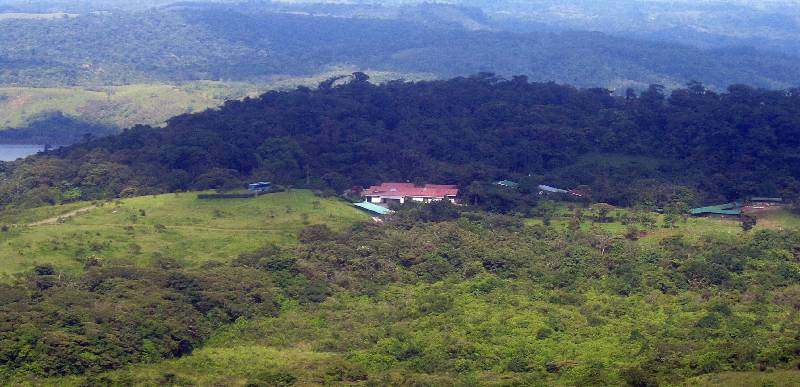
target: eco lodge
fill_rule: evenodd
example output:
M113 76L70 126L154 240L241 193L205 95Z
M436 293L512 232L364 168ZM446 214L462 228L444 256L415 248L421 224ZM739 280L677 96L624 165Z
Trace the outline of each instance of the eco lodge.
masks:
M395 212L388 208L391 205L401 205L408 202L425 203L429 203L446 200L452 203L457 203L457 199L459 192L458 186L454 185L438 185L434 184L418 185L411 183L403 183L389 182L374 186L363 190L359 190L364 202L352 204L358 208L377 216L389 215Z
M459 188L455 185L426 184L422 185L410 183L386 182L364 189L355 186L350 192L358 192L365 201L353 205L377 217L394 213L389 206L396 205L402 205L408 202L423 203L429 203L447 200L452 203L458 203ZM784 204L783 198L775 197L754 197L747 199L723 204L694 208L690 210L690 215L698 217L739 217L744 214L768 211L783 208ZM566 190L546 185L538 185L539 196L562 195L583 198L587 196L585 192L577 189ZM494 182L495 185L511 189L518 189L519 183L508 180Z
M407 202L429 203L437 201L447 200L456 204L459 191L458 185L437 185L431 184L421 185L416 185L412 183L383 183L377 186L372 186L362 191L361 195L370 203L386 205L397 204L401 205Z
M411 183L385 182L365 189L358 187L351 188L350 192L357 193L365 200L360 203L355 203L354 206L377 216L388 215L394 212L389 207L393 205L401 205L408 202L429 203L447 200L452 203L458 203L459 187L455 185L430 184L420 185ZM577 190L565 190L545 185L539 185L539 195L546 195L563 194L574 197L581 198L585 197L585 193ZM518 189L520 184L510 180L502 180L494 183L495 185L509 189Z

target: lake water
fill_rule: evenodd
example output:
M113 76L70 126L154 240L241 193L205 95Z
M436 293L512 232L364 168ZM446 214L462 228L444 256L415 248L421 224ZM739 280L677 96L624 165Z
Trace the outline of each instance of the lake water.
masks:
M30 155L36 154L44 149L43 145L0 145L0 161L13 161L19 158L23 158Z

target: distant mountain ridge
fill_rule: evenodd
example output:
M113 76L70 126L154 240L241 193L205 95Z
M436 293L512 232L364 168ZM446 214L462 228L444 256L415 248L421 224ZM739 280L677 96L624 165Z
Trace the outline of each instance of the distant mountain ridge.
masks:
M178 82L201 79L259 82L276 76L309 76L342 66L359 69L428 74L439 77L466 75L482 71L508 76L525 73L533 80L565 82L576 86L643 89L653 82L674 88L696 79L718 90L736 82L769 88L787 88L800 85L800 71L793 56L758 51L721 48L706 50L673 43L660 43L585 32L513 32L497 30L480 9L435 5L403 8L387 13L385 8L320 6L314 12L292 12L294 6L281 4L207 5L188 7L184 6L130 13L97 14L54 20L19 20L0 22L0 47L5 65L0 70L0 83L42 86L128 84L138 82Z

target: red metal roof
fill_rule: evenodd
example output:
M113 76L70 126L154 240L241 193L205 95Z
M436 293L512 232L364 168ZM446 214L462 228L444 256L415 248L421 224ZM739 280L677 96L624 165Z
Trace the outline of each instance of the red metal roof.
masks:
M385 196L408 197L418 197L435 198L454 197L458 195L459 191L458 186L454 185L436 185L428 184L424 186L417 186L412 183L382 183L381 185L375 186L371 186L362 192L362 196Z

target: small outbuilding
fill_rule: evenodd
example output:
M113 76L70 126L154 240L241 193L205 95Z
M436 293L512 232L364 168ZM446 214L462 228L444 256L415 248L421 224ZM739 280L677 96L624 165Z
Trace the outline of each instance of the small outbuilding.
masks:
M733 202L724 204L697 208L691 209L690 213L694 216L735 216L737 217L742 215L742 202Z
M366 202L355 203L352 205L371 214L380 216L387 215L394 213L394 211L382 206L365 201Z
M271 182L256 182L258 183L254 183L248 184L248 191L258 193L262 193L270 191L272 189L272 185Z
M753 206L763 206L768 207L775 206L779 206L784 204L783 198L775 197L753 197L749 200L749 204Z
M565 194L569 191L562 189L546 185L538 185L538 189L540 190L539 194L541 195L548 194Z
M503 180L501 181L495 182L495 185L513 189L515 189L519 188L520 184L516 182L509 180Z

